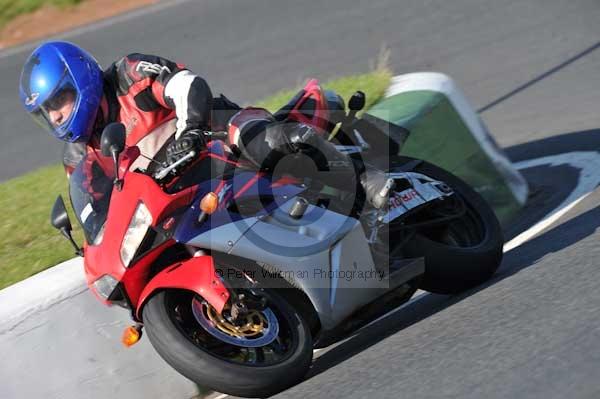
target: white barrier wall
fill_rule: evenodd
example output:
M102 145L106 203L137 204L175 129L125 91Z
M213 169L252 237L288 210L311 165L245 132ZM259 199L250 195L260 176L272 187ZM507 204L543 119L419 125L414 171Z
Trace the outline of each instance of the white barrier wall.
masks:
M0 351L2 358L0 365L0 399L43 398L79 399L84 398L124 398L131 399L170 398L191 398L198 392L195 384L178 374L156 354L146 337L133 347L128 349L122 346L120 340L123 329L131 323L128 312L122 308L104 306L89 292L85 284L81 258L76 258L40 273L28 279L0 291Z
M517 214L528 198L528 184L497 145L481 119L452 79L444 74L428 72L418 72L394 77L384 99L371 108L368 113L406 128L410 133L401 150L400 154L429 161L459 176L483 196L493 208L501 222L507 226Z

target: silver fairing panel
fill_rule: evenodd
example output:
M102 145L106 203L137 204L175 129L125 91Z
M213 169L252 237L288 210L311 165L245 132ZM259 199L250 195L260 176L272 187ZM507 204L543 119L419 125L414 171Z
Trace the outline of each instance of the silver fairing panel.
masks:
M210 249L224 253L228 253L245 232L253 226L259 219L255 217L251 217L234 222L228 223L210 230L193 238L185 243L189 245L200 248Z
M256 261L269 269L278 270L286 279L306 293L318 313L324 330L332 328L354 311L381 295L389 287L388 282L375 268L374 264L362 226L357 220L320 208L310 205L301 220L296 220L287 215L293 200L284 204L275 212L259 219L228 249L227 253Z

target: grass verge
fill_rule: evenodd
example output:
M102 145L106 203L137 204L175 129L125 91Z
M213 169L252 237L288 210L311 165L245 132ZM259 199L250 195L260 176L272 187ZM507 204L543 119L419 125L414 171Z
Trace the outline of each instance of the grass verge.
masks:
M391 77L391 73L386 69L379 69L373 72L359 75L355 75L341 78L327 82L322 85L325 89L329 89L333 90L342 96L346 102L357 89L365 92L367 101L364 109L368 109L382 98L389 84ZM255 104L256 106L265 108L271 111L275 111L288 102L298 91L301 87L283 91L274 95Z
M8 22L19 15L33 12L45 5L51 5L61 7L71 6L79 3L83 0L0 0L0 29Z
M0 289L26 278L47 268L55 265L74 256L72 246L49 224L49 215L56 196L61 193L64 198L68 198L67 180L60 165L43 168L0 184L0 207L5 215L0 221ZM355 90L362 90L366 94L367 108L378 101L383 96L391 78L391 74L386 68L378 68L375 72L341 78L325 83L323 87L337 91L344 99L348 99ZM256 104L271 110L276 110L290 99L297 90L287 90L276 94ZM74 225L74 236L77 242L82 242L82 235L78 226ZM68 205L72 222L75 223L74 215Z

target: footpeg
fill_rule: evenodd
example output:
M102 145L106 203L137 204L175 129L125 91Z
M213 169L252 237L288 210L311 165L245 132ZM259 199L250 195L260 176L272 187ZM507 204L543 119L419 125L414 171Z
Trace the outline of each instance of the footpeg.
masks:
M384 186L376 196L372 200L372 205L378 209L382 209L387 204L389 197L390 192L394 186L394 179L388 178Z

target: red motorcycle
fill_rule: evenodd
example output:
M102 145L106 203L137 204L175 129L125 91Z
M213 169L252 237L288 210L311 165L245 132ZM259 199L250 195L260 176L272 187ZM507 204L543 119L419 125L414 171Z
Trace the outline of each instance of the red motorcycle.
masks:
M503 241L499 223L487 203L462 180L426 162L399 156L403 130L373 117L356 118L356 112L364 106L364 95L353 95L348 115L338 96L338 108L328 109L327 96L313 80L274 116L280 120L294 119L330 132L339 121L342 127L337 136L342 150L357 156L368 154L389 159L388 175L396 181L385 211L370 209L358 196L327 186L315 179L261 171L229 152L222 140L212 140L201 154L189 154L196 161L182 173L174 173L182 161L158 167L153 171L129 170L141 154L137 147L124 148L125 134L123 124L108 125L102 136L102 155L88 154L70 177L70 200L86 240L81 250L71 237L71 225L61 196L52 210L52 224L66 236L84 258L85 275L90 289L102 303L128 308L135 325L126 329L122 342L129 347L140 339L143 327L158 353L179 372L200 385L238 396L268 396L299 382L310 367L313 348L326 346L407 301L419 287L438 293L460 292L489 278L501 262Z

